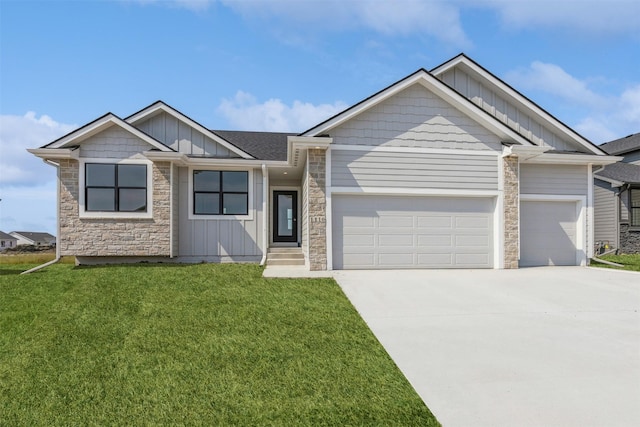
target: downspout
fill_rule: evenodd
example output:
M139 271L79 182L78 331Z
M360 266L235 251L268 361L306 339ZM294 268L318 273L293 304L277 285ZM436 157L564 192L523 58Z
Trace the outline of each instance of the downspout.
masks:
M269 238L268 237L268 187L269 189L268 180L268 170L266 164L262 164L263 188L263 200L262 204L263 214L263 225L262 229L263 245L263 255L259 265L263 266L266 262Z
M61 258L59 241L60 237L60 230L61 230L59 217L60 213L60 185L61 187L60 178L60 169L59 165L52 161L44 158L44 162L52 166L56 167L57 173L57 187L56 218L57 227L56 236L56 256L54 260L48 262L28 270L19 274L28 274L39 270L59 262Z

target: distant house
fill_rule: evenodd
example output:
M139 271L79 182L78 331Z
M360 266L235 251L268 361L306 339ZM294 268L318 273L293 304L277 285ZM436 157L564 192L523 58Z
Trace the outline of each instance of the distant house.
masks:
M17 239L9 234L0 231L0 251L3 251L7 249L12 248L17 246Z
M56 237L48 233L44 232L36 232L16 231L8 233L12 236L17 240L17 245L23 245L46 246L52 246L56 244Z
M604 245L623 253L640 253L640 132L604 144L599 147L609 154L623 157L622 161L607 166L594 172L594 190L595 238L596 244Z
M419 268L509 268L544 265L585 265L593 252L593 170L618 161L465 55L460 55L429 71L420 69L323 122L299 134L211 130L159 100L124 119L109 113L44 146L28 151L58 167L58 246L61 256L75 256L79 264L140 261L215 262L302 262L311 270Z

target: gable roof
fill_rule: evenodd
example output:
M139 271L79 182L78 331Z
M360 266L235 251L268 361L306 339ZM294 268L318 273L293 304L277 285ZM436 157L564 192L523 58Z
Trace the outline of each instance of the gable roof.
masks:
M7 233L0 231L0 240L16 240L18 239L14 237Z
M449 103L454 107L467 115L500 137L504 142L511 142L523 145L535 145L529 140L503 123L423 68L407 76L317 125L300 134L300 136L318 136L323 134L398 93L415 84L420 84Z
M604 180L609 182L613 181L624 184L640 184L640 166L628 163L619 162L605 166L602 170L595 173L595 178L604 178Z
M286 161L287 157L288 137L297 135L293 133L273 132L243 131L212 130L212 132L256 158L262 160L273 160Z
M37 232L17 231L12 231L11 234L15 234L27 239L31 240L35 242L38 241L42 241L55 240L55 236L54 236L49 233L45 232Z
M617 139L600 145L601 149L611 155L618 155L627 153L636 150L640 150L640 133L635 133L622 138Z
M463 53L432 69L431 72L434 75L440 75L449 70L461 64L468 70L472 70L475 74L480 76L521 104L536 115L543 119L555 129L595 154L606 154L598 146L581 135L511 86Z
M172 116L178 120L184 123L210 138L227 149L245 159L251 159L254 157L229 141L211 131L203 126L199 123L172 107L160 100L159 100L126 118L125 120L132 125L145 119L153 116L162 112L164 112Z
M101 132L114 125L119 127L132 134L151 145L152 147L161 151L174 151L174 150L147 134L128 123L112 113L108 113L95 120L71 132L52 142L41 147L42 148L48 148L52 149L72 147L89 138Z

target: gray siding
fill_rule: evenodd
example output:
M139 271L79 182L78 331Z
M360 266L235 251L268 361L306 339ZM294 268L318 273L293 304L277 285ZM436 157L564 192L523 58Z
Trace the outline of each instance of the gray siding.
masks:
M629 223L629 213L630 207L629 194L630 194L628 190L624 190L619 196L620 210L620 223Z
M254 169L253 174L253 220L213 219L190 219L188 210L190 193L188 188L189 172L188 168L179 168L179 257L200 257L214 260L250 260L259 261L263 251L262 230L263 224L262 201L262 174L260 169Z
M594 187L594 234L595 242L608 242L612 248L619 248L617 225L618 219L617 216L617 205L618 201L616 196L616 192L611 187L609 183L602 181L596 179Z
M473 102L495 117L538 145L554 147L559 150L576 150L587 152L584 147L571 142L567 139L564 139L550 128L543 126L530 111L512 99L505 93L496 91L473 76L458 67L454 67L440 76L443 81L461 93Z
M207 136L170 115L163 112L152 117L136 125L136 127L175 150L188 155L224 157L239 157Z
M501 150L500 141L498 137L420 85L416 84L360 114L330 132L335 144L437 148L452 148L486 150Z
M498 156L452 154L435 154L363 151L332 150L331 182L333 187L380 187L491 190L496 190L498 186Z
M91 137L80 145L80 156L86 158L99 158L122 159L130 158L152 148L149 144L123 129L117 126L113 126Z
M520 164L520 194L527 194L568 195L587 195L588 191L588 175L586 166L533 164Z

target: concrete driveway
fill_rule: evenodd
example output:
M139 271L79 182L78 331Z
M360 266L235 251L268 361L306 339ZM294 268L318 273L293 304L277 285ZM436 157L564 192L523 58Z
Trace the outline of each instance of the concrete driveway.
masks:
M640 273L634 273L582 267L543 267L512 270L336 271L334 277L387 351L440 422L445 426L637 426L640 419Z

